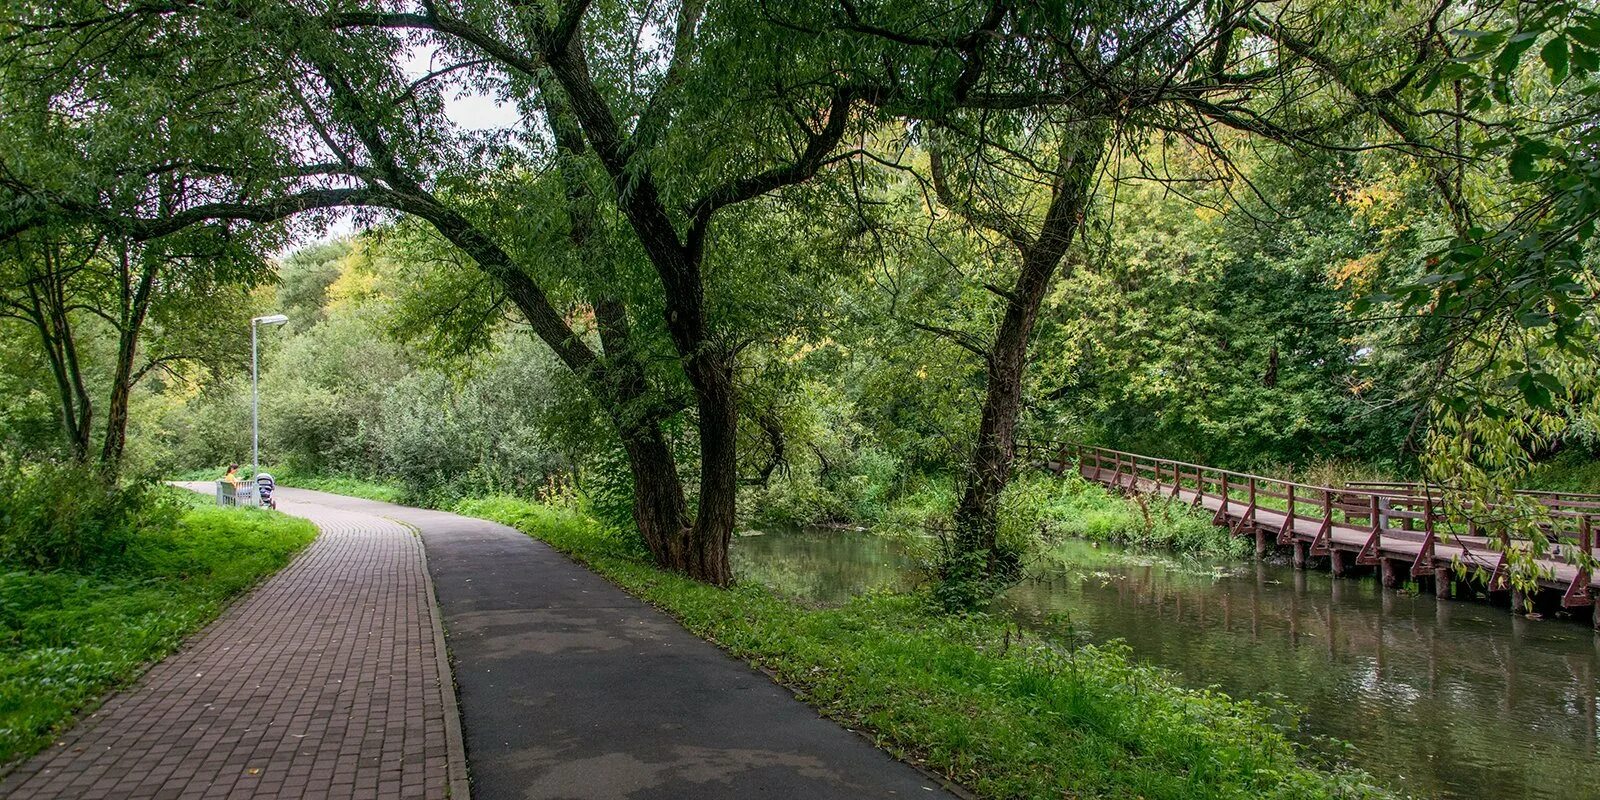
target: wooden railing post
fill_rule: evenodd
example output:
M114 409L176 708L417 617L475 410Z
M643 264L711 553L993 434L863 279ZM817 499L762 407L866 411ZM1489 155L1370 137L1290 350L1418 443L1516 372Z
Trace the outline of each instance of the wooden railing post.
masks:
M1221 501L1220 512L1225 516L1229 508L1230 492L1229 474L1225 471L1221 473L1221 483L1220 487L1221 495Z
M1380 513L1380 498L1378 494L1373 493L1369 495L1368 509L1369 521L1369 533L1366 541L1358 552L1356 560L1358 564L1378 564L1381 560L1381 536L1383 528L1383 518Z
M1296 544L1294 538L1296 514L1296 488L1294 483L1286 483L1286 516L1278 534L1278 545L1295 545L1298 551L1300 545Z

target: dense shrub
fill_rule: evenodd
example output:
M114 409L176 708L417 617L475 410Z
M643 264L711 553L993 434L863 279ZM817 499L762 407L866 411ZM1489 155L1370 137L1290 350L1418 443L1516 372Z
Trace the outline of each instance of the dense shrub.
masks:
M837 460L826 464L803 463L750 495L748 504L760 522L804 525L876 522L888 514L908 485L920 483L918 475L907 471L902 461L880 447L865 445L841 455Z
M178 511L147 484L115 485L91 468L47 461L30 463L0 462L0 564L21 569L86 571L116 567L140 532L172 524Z

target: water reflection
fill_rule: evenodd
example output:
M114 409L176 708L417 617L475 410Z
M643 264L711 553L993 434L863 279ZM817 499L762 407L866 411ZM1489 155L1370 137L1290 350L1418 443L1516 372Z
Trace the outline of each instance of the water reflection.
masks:
M1037 627L1069 625L1095 640L1124 638L1139 657L1177 671L1188 685L1218 687L1238 697L1285 698L1305 711L1299 734L1321 752L1346 758L1394 787L1419 796L1564 798L1600 797L1600 760L1596 756L1600 639L1585 625L1561 621L1531 621L1485 605L1383 591L1373 579L1335 580L1323 572L1297 572L1287 565L1182 562L1071 543L1057 551L1061 563L1035 566L1034 577L1006 593L1003 604L1020 618ZM742 575L809 602L836 603L866 589L908 587L912 563L892 542L863 533L776 531L738 541L733 552Z

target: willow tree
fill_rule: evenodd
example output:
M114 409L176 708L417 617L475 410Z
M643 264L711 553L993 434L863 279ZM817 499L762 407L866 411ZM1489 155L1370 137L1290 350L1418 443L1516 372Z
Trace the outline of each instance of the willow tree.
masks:
M5 113L46 118L67 107L73 141L104 131L141 146L101 159L87 175L58 147L50 179L19 169L7 188L21 228L50 208L103 223L136 241L151 241L215 219L267 224L309 212L345 206L417 218L468 257L606 409L630 459L638 527L661 565L719 585L732 579L727 558L737 485L738 353L746 338L733 313L759 287L742 284L737 269L756 255L720 252L719 233L785 188L807 180L839 159L840 145L881 88L854 81L850 64L817 40L793 39L744 3L689 3L548 4L422 3L412 10L378 2L309 7L280 4L17 3L6 28L5 80L26 97ZM636 331L661 331L690 395L698 449L698 495L692 512L661 424L676 402L653 378ZM521 112L509 130L479 136L445 114L446 95L461 88L494 94ZM184 203L107 208L100 188L124 176L203 189ZM598 323L597 342L573 326L587 310ZM421 53L434 62L422 71L407 68ZM597 231L626 234L597 245Z
M1116 181L1099 166L1115 151L1146 158L1148 179L1167 180L1160 158L1170 148L1206 154L1216 180L1249 192L1249 176L1233 167L1230 149L1260 143L1343 152L1392 149L1419 161L1433 174L1446 175L1461 153L1440 151L1426 113L1409 117L1396 110L1406 94L1435 81L1452 63L1453 52L1436 44L1447 28L1484 12L1478 6L1404 4L1369 15L1340 2L1202 3L1175 0L1114 0L1047 7L990 3L979 36L958 24L947 26L935 5L848 3L826 31L839 39L927 53L960 74L944 103L898 104L897 112L913 119L906 153L926 153L925 161L894 165L915 172L933 225L957 224L972 232L980 263L942 273L979 285L992 298L978 319L911 322L968 350L982 361L984 398L966 469L945 578L962 589L951 596L959 602L974 602L1017 573L1017 554L997 540L1000 499L1013 471L1028 353L1044 299L1081 237L1091 204L1107 200ZM1446 205L1457 206L1455 185L1441 179L1439 189ZM886 84L906 80L900 74L885 74Z

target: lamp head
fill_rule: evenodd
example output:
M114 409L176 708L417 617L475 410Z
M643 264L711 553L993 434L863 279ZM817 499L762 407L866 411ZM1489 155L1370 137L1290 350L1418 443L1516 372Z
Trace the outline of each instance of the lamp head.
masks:
M288 322L288 316L281 314L272 315L252 318L252 322L263 325L278 325Z

